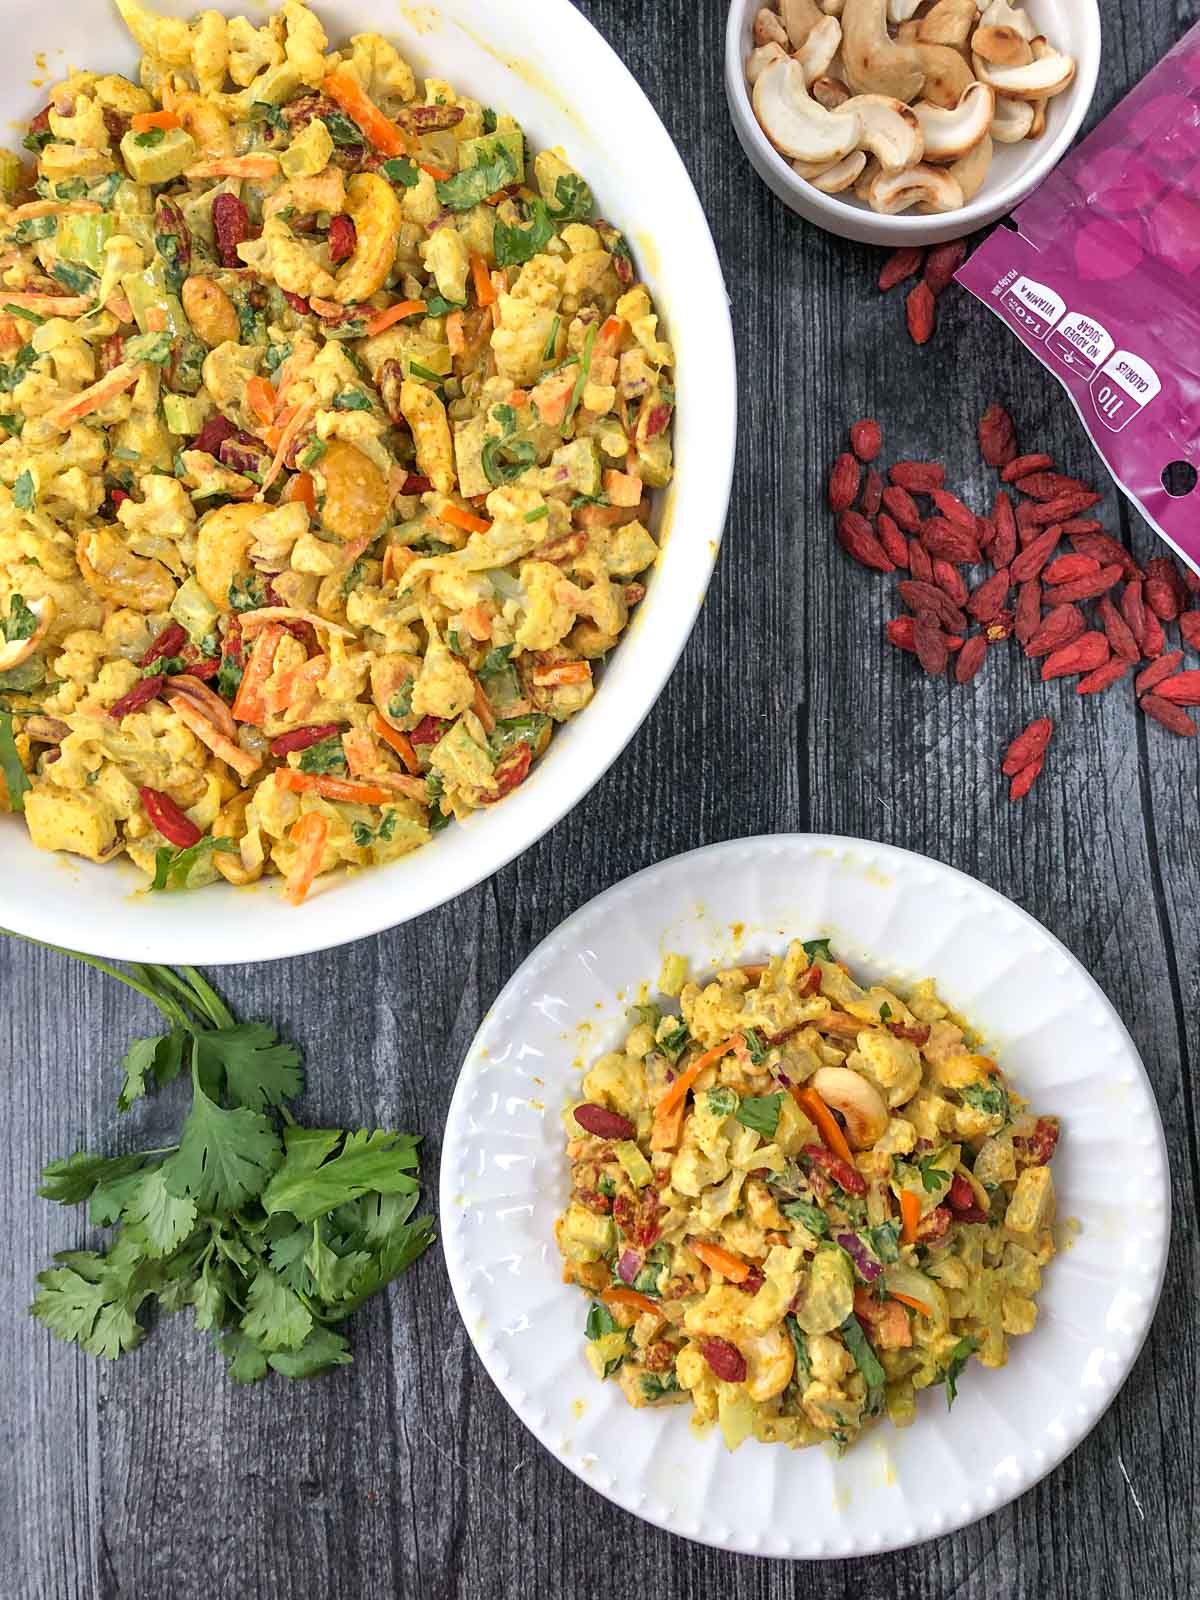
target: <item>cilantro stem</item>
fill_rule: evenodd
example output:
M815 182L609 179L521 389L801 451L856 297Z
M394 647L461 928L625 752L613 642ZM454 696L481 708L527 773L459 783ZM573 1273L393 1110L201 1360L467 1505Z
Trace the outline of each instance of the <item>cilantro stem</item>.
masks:
M0 934L21 939L25 942L68 956L94 968L121 982L151 1002L168 1020L175 1022L180 1019L181 1010L169 997L156 994L152 988L138 981L122 970L101 959L0 927Z
M183 973L201 999L201 1002L217 1026L222 1028L234 1026L234 1017L228 1008L195 967L182 966L179 970Z

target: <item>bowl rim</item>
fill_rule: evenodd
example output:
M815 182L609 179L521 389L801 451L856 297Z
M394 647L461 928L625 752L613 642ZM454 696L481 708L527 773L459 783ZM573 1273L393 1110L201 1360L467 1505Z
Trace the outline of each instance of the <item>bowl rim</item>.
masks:
M1079 957L1024 907L980 879L936 858L901 846L847 835L790 832L758 834L708 844L649 865L592 896L546 935L518 966L489 1007L465 1053L447 1113L440 1146L439 1203L445 1261L456 1306L476 1355L515 1416L557 1461L608 1501L665 1531L726 1551L785 1560L845 1559L907 1548L976 1524L998 1513L1040 1483L1074 1451L1100 1423L1128 1380L1157 1317L1170 1252L1173 1200L1170 1167L1159 1101L1139 1051L1118 1010ZM478 1092L481 1073L496 1072L499 1076L510 1060L500 1044L503 1030L512 1028L511 1009L539 965L550 971L571 949L589 973L597 960L589 945L578 937L602 913L607 915L637 898L638 884L665 872L689 873L696 884L711 883L712 872L741 851L798 846L810 853L864 854L867 870L935 873L957 898L976 897L1026 925L1057 952L1096 1004L1099 1014L1121 1045L1146 1098L1143 1110L1150 1118L1154 1258L1141 1261L1145 1313L1139 1310L1138 1327L1112 1330L1113 1340L1121 1339L1115 1367L1104 1375L1103 1396L1090 1398L1022 1463L1019 1476L987 1505L967 1502L918 1524L916 1517L902 1535L869 1541L857 1537L831 1549L825 1541L801 1545L789 1534L784 1550L765 1548L763 1539L740 1536L736 1525L721 1534L704 1523L684 1529L681 1516L665 1514L648 1502L639 1482L597 1471L598 1463L580 1453L554 1429L536 1397L522 1389L495 1337L521 1331L487 1320L474 1286L470 1250L474 1230L463 1185L483 1172L479 1123L472 1120L471 1098ZM532 1050L533 1067L524 1062L527 1040L516 1053L526 1075L524 1084L537 1083L547 1116L555 1122L550 1082L526 1074L537 1068L538 1050ZM493 1083L487 1088L488 1122L506 1099L503 1087ZM513 1149L527 1152L531 1134L515 1132ZM516 1256L494 1282L507 1282L517 1270ZM509 1206L519 1202L521 1195L505 1191Z
M1074 6L1091 47L1066 92L1069 104L1062 125L1029 168L994 191L987 190L987 179L978 196L957 211L937 214L877 213L850 206L837 195L826 195L800 177L766 137L756 117L745 78L743 54L745 29L760 5L759 0L730 0L725 32L725 82L727 98L739 138L750 140L781 188L803 205L805 218L841 236L837 218L867 218L874 229L890 232L897 244L922 242L920 236L953 223L964 236L1011 210L1048 176L1069 148L1088 113L1098 80L1102 47L1102 27L1098 0L1074 0Z
M647 596L605 677L636 656L637 681L612 686L562 729L558 764L553 747L523 788L485 815L475 814L462 829L487 823L496 843L489 854L473 843L440 859L422 891L414 894L404 880L404 863L439 850L439 838L408 857L355 874L341 867L328 883L376 886L341 900L315 893L285 916L240 918L237 911L254 891L216 883L204 889L214 914L190 918L178 896L145 896L142 876L125 863L101 867L80 858L47 853L44 861L67 868L64 893L50 895L0 879L0 925L27 938L116 959L158 960L167 940L174 960L210 965L277 960L323 951L383 932L438 908L473 889L534 845L586 797L616 762L655 706L695 627L722 542L735 469L737 430L737 365L727 286L705 212L679 150L654 106L612 46L569 0L531 0L539 23L594 75L615 86L627 120L633 111L641 121L641 134L690 217L689 258L696 280L707 281L703 410L695 456L684 469L704 486L705 522L688 531L687 555L679 560L669 601L653 601L673 544L683 544L684 530L677 526L677 481L659 495L667 536ZM92 897L86 879L100 871L120 873L120 916L114 916L113 896ZM681 391L677 425L700 409L699 363L693 389ZM674 333L671 298L655 286L669 335ZM488 30L486 49L513 69L492 45L501 30ZM215 0L226 14L245 9L233 0ZM19 849L41 856L24 836ZM650 282L659 272L643 267ZM437 62L437 44L426 52Z

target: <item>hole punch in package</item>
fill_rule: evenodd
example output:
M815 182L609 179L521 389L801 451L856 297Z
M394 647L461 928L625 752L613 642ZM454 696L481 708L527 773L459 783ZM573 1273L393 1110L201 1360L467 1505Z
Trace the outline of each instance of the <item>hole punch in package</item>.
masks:
M1200 573L1200 189L1200 24L1196 25L1014 214L1016 231L999 226L957 274L958 280L1011 328L1066 389L1113 477L1160 535Z

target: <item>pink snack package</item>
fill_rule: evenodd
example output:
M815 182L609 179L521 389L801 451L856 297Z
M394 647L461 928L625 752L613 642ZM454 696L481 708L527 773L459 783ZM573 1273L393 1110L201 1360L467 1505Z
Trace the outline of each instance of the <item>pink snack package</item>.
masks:
M1112 475L1164 539L1200 573L1200 158L1200 29L1199 23L1014 213L1017 231L999 226L956 275L961 283L1013 329L1066 389Z

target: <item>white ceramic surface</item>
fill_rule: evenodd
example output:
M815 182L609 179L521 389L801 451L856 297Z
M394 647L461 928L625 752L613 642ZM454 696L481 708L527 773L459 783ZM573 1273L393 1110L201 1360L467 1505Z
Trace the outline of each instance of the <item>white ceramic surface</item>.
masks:
M744 63L753 47L752 24L763 0L732 0L727 20L725 54L725 89L735 131L751 165L772 191L794 212L836 235L858 241L893 246L929 244L964 236L1008 213L1049 174L1068 149L1087 112L1095 90L1101 53L1101 27L1097 0L1028 0L1027 9L1054 45L1077 59L1077 73L1070 87L1048 103L1046 131L1041 138L1007 146L997 144L993 162L980 193L967 207L944 215L925 215L915 211L887 217L876 213L852 195L825 195L801 178L765 137L754 115L744 75Z
M1161 1286L1171 1217L1165 1147L1153 1095L1131 1040L1113 1008L1078 962L1032 918L993 891L948 867L892 847L829 836L783 835L718 844L650 868L589 902L535 949L493 1005L466 1057L445 1130L440 1181L441 1232L450 1278L467 1330L488 1371L515 1412L561 1462L603 1495L648 1521L693 1539L754 1554L803 1559L864 1554L927 1540L997 1510L1047 1474L1096 1423L1126 1376L1149 1328ZM698 970L781 951L789 938L828 935L851 970L902 983L933 974L945 999L972 1021L1035 1110L1062 1115L1065 1128L1054 1166L1061 1218L1079 1218L1082 1230L1045 1271L1038 1329L1012 1342L1009 1365L995 1372L970 1362L949 1415L940 1389L920 1396L917 1422L903 1432L881 1425L839 1460L823 1447L796 1452L751 1441L730 1456L715 1433L695 1439L684 1407L633 1411L614 1384L597 1383L583 1355L586 1299L562 1281L552 1227L570 1192L560 1112L578 1093L580 1069L622 1038L642 979L653 985L666 950L684 952Z
M302 908L288 907L275 880L244 891L220 884L193 894L144 895L142 875L128 864L102 867L33 850L21 824L0 816L0 924L32 936L107 956L210 964L278 958L333 946L405 921L465 891L532 844L591 788L622 750L657 698L693 627L719 549L732 474L736 426L736 374L726 292L710 233L688 175L657 115L617 56L568 0L528 0L498 7L482 0L396 5L380 0L317 0L315 8L334 44L369 28L388 34L419 73L445 78L519 119L536 148L561 145L593 185L601 213L625 231L677 351L676 482L658 507L666 538L643 605L606 668L594 703L562 730L527 782L502 804L448 829L428 847L384 869L322 878ZM108 0L49 0L24 14L0 65L0 107L6 121L28 120L69 65L134 72L137 55ZM184 16L197 10L193 0L153 0L158 10ZM261 9L249 0L217 0L229 15Z

